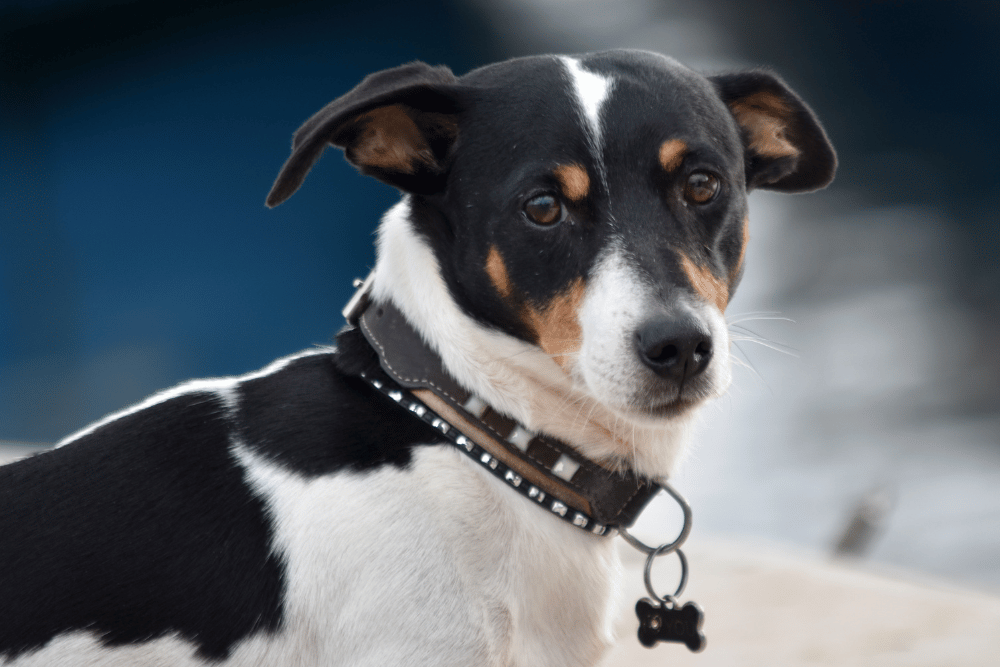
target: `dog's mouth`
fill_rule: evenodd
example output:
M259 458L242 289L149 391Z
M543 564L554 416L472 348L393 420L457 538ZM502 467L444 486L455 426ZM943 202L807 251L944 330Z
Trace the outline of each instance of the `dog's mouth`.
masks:
M679 397L678 398L662 403L650 405L650 406L641 411L649 417L666 419L679 417L685 414L700 404L700 400L687 399Z
M638 419L643 421L660 422L684 417L704 402L702 398L688 398L679 396L667 399L652 397L646 400L636 400L624 405L610 406L614 412L627 419Z

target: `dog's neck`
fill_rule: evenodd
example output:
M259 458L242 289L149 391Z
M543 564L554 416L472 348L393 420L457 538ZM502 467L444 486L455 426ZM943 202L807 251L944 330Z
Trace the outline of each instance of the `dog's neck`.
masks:
M379 229L378 254L372 285L372 299L376 302L392 302L441 359L444 367L457 382L498 410L537 432L547 433L574 446L584 457L613 469L628 469L650 478L671 475L689 439L690 418L667 421L645 421L615 412L593 399L587 391L537 346L483 325L461 311L450 295L431 249L411 225L409 200L405 199L387 212Z

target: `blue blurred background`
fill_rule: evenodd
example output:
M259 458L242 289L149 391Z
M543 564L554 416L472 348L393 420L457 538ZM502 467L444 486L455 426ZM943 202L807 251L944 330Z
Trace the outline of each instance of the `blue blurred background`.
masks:
M414 59L450 65L458 74L496 59L531 53L635 46L665 52L703 71L771 65L818 111L841 154L837 184L817 196L754 196L753 241L746 280L729 312L737 335L767 342L795 356L737 341L743 365L730 396L706 412L702 443L684 473L706 529L827 549L855 502L872 495L889 500L870 556L990 587L1000 587L1000 245L997 124L1000 9L996 3L684 0L433 0L429 2L228 0L6 0L0 4L0 441L48 443L106 413L189 377L244 373L311 344L326 343L341 325L340 307L373 260L372 235L380 215L397 197L391 188L359 176L331 150L295 197L273 211L262 204L300 122L370 72Z
M0 260L3 268L0 322L0 438L45 442L163 386L194 376L242 373L311 344L327 342L340 325L336 314L349 293L351 276L364 275L373 258L371 236L380 215L397 197L391 189L357 175L338 154L322 162L305 190L277 210L266 210L263 199L289 150L291 133L309 115L372 71L415 59L452 63L460 71L482 61L475 15L448 2L414 3L331 2L71 2L8 3L0 13L2 55Z

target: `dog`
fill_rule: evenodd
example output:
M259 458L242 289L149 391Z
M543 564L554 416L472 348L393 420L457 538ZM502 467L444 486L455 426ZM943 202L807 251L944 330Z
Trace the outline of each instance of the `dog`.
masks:
M836 171L836 154L811 109L774 74L757 70L705 77L660 54L621 50L575 56L532 56L485 66L457 78L448 68L416 62L376 73L311 117L295 134L292 151L266 201L274 207L293 195L328 144L340 148L355 168L401 190L402 198L380 221L375 268L354 301L335 345L291 355L251 375L188 382L93 424L48 451L0 468L0 663L10 666L97 665L595 665L612 643L620 570L613 537L675 468L688 443L693 415L731 383L729 341L724 312L743 274L748 235L747 192L757 188L799 193L826 187ZM627 489L613 509L579 477Z

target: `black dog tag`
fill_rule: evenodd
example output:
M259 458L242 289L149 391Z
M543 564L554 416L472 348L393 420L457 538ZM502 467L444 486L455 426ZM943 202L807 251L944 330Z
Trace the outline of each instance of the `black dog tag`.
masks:
M705 638L701 631L704 615L700 607L695 602L689 602L679 609L674 606L668 607L661 603L644 597L636 603L636 612L640 622L638 637L640 643L647 647L652 648L660 641L684 643L692 652L700 652L705 647Z

